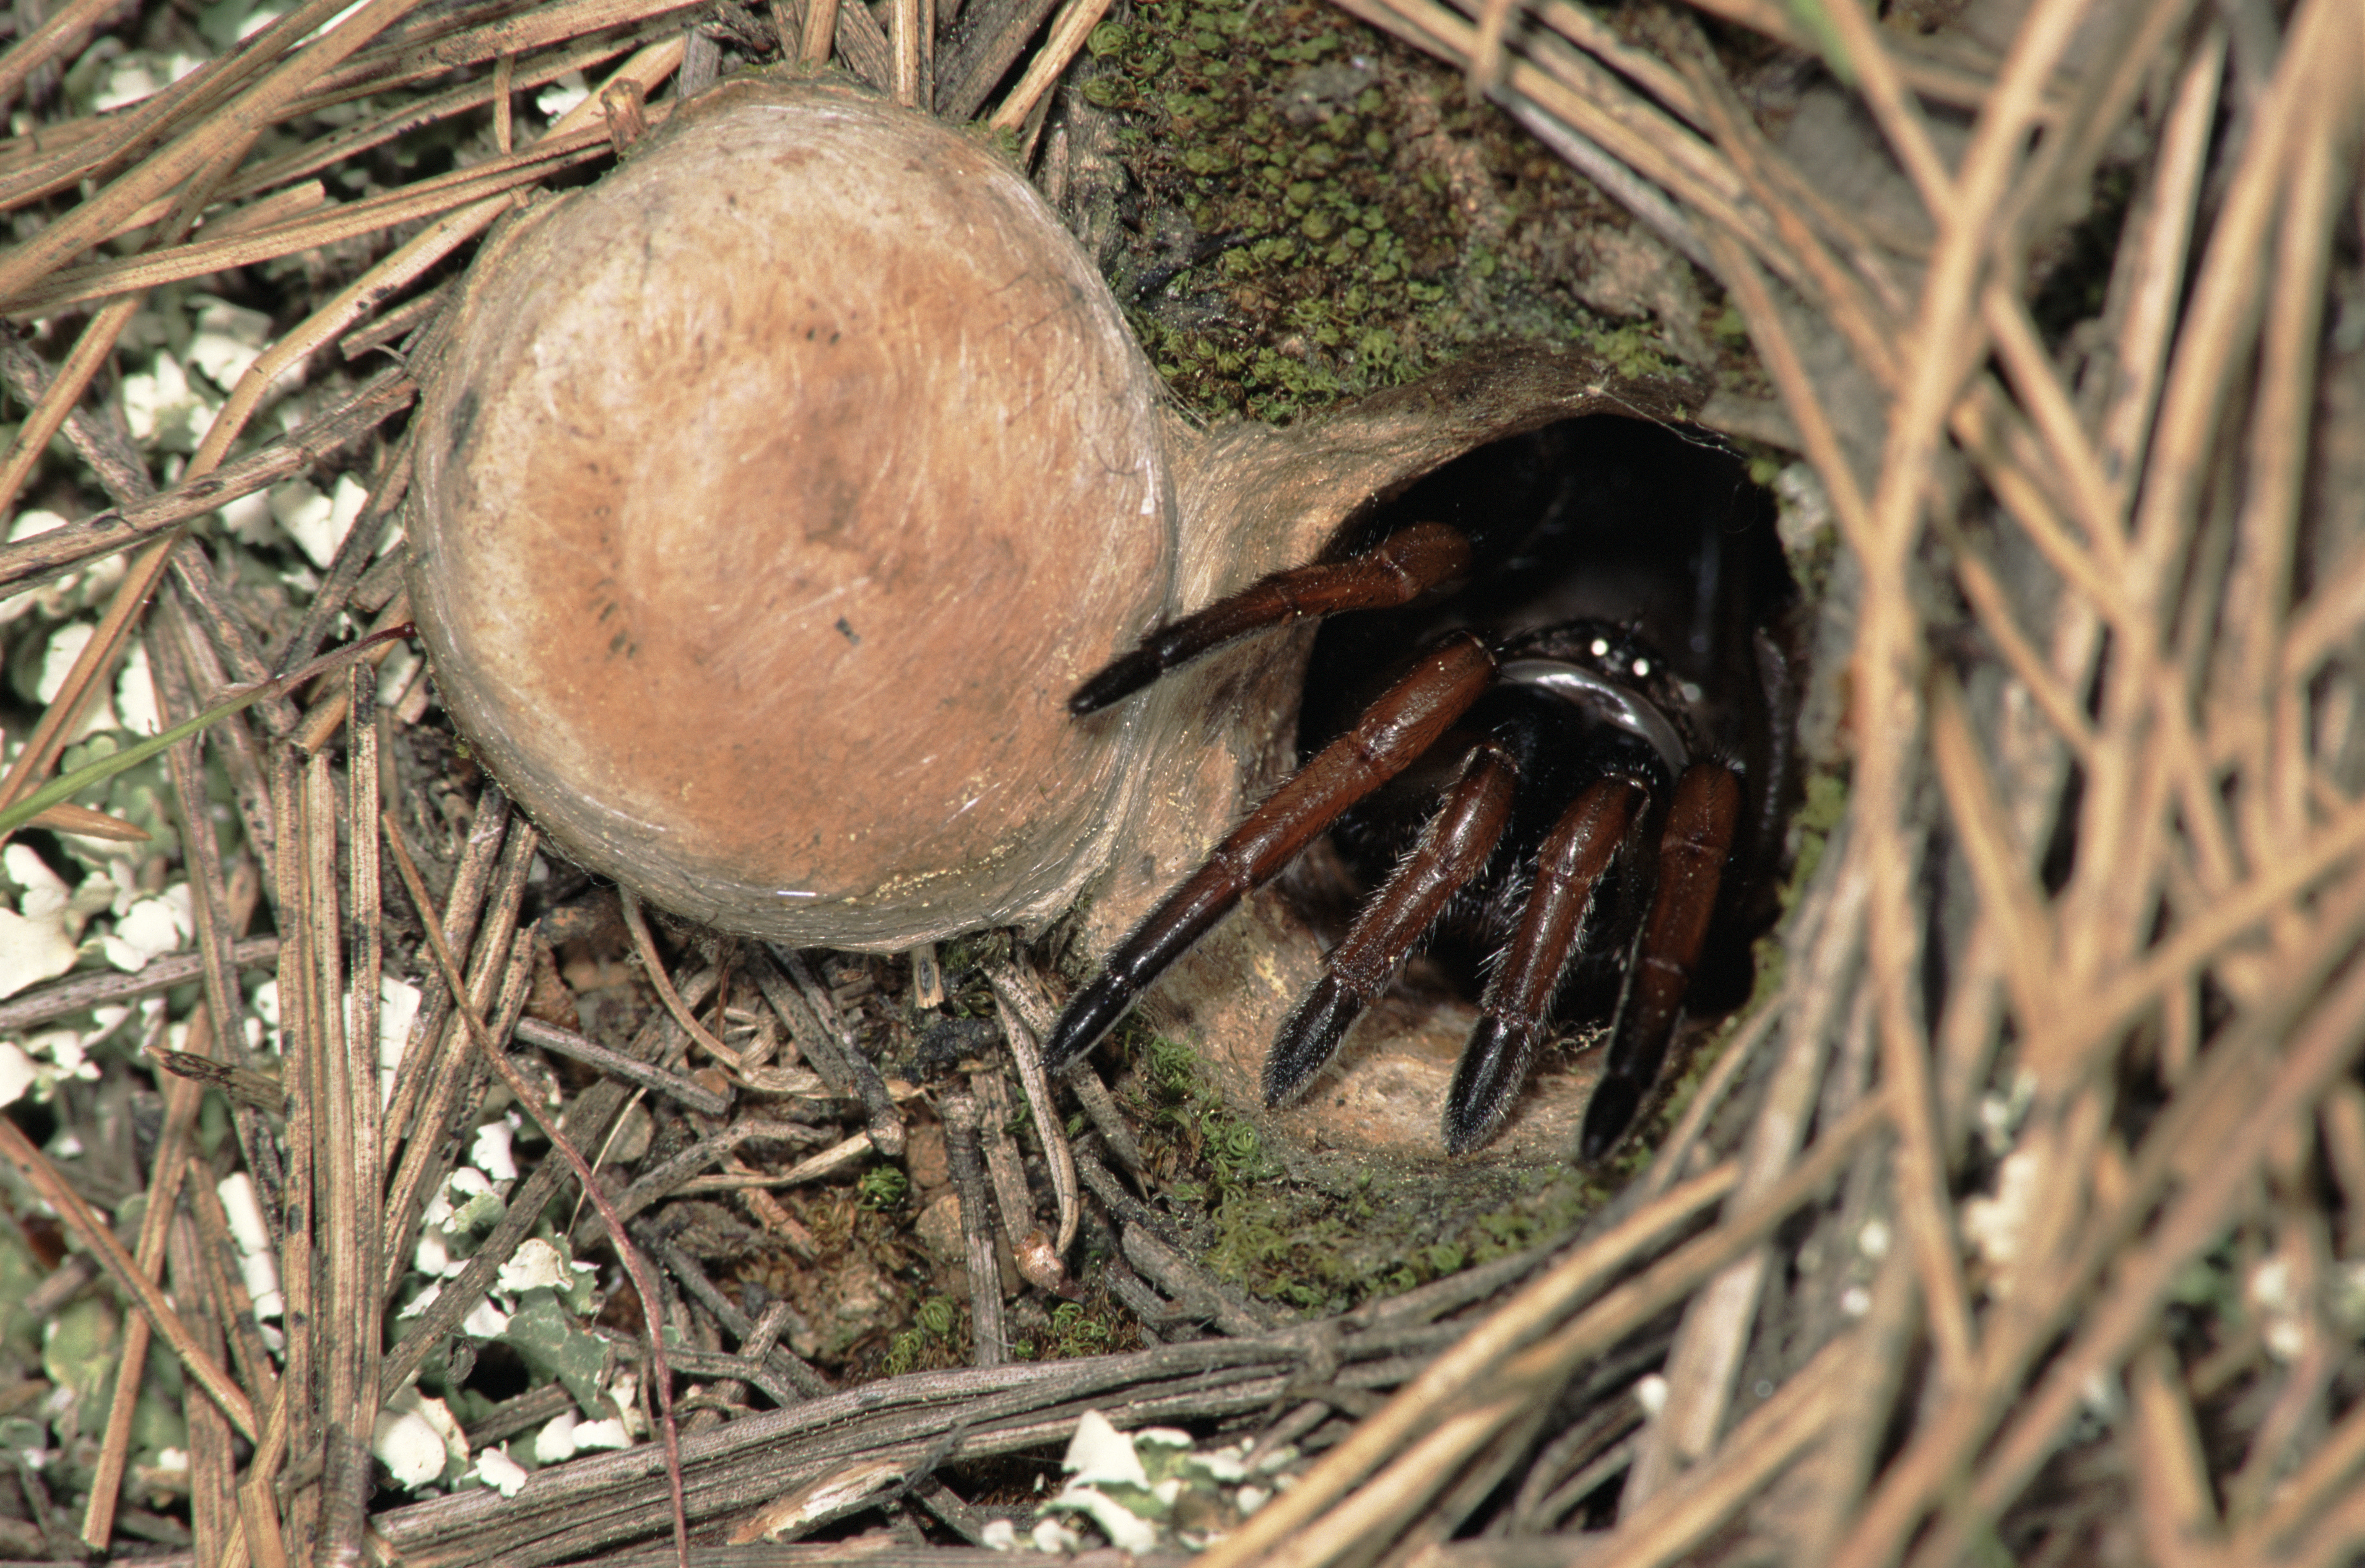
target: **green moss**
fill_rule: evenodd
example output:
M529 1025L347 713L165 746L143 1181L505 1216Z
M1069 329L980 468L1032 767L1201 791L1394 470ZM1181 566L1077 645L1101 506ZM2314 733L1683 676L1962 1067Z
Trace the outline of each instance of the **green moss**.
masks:
M1167 1137L1177 1153L1205 1179L1185 1182L1181 1190L1186 1200L1210 1199L1219 1203L1227 1195L1269 1182L1282 1174L1253 1124L1232 1114L1189 1047L1137 1025L1125 1038L1139 1073L1155 1098L1151 1126Z
M892 1336L880 1363L883 1376L895 1377L916 1372L945 1369L967 1364L966 1317L949 1298L931 1295L918 1305L911 1327Z
M1781 904L1786 914L1811 880L1827 847L1829 835L1844 817L1848 792L1845 781L1835 774L1821 773L1807 780L1804 802L1792 823L1797 843L1791 873L1781 892Z
M1082 1301L1062 1301L1052 1309L1045 1342L1033 1348L1040 1360L1054 1360L1105 1354L1139 1347L1140 1336L1138 1322L1127 1308L1104 1289L1093 1289Z
M25 1312L24 1302L48 1273L36 1263L19 1232L13 1227L0 1234L0 1345L27 1364L38 1359L42 1325Z
M44 1325L40 1365L52 1384L69 1391L84 1410L100 1412L96 1417L85 1416L84 1426L94 1430L104 1418L102 1400L108 1391L121 1355L120 1319L111 1301L90 1294L68 1304Z
M1847 797L1846 784L1835 776L1825 774L1809 779L1805 801L1796 820L1801 829L1826 834L1837 826L1844 817Z
M1605 1182L1561 1167L1512 1170L1463 1166L1379 1181L1370 1161L1308 1162L1284 1172L1250 1122L1227 1111L1188 1046L1135 1025L1118 1035L1138 1085L1133 1109L1161 1191L1171 1201L1194 1206L1180 1216L1199 1256L1216 1275L1257 1295L1306 1313L1328 1314L1418 1286L1566 1231L1608 1198Z
M891 1209L902 1204L909 1194L910 1187L909 1179L900 1167L881 1164L865 1172L857 1183L861 1203L866 1207L877 1210Z
M1154 208L1184 217L1188 253L1104 257L1152 362L1184 402L1206 415L1242 414L1280 422L1344 398L1409 380L1485 338L1512 335L1586 342L1599 322L1538 274L1548 249L1540 218L1592 207L1591 188L1487 106L1471 106L1457 75L1407 53L1315 0L1205 0L1188 6L1165 1L1094 29L1082 96L1122 118L1117 151Z
M1659 353L1658 339L1642 326L1631 323L1610 330L1591 331L1585 335L1585 344L1608 363L1620 375L1637 378L1665 375L1681 375L1684 372Z

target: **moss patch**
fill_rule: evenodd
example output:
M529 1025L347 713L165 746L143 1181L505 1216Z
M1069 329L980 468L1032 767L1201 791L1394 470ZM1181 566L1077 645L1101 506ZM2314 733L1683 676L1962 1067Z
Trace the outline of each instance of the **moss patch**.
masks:
M1137 1024L1121 1028L1119 1039L1133 1070L1122 1081L1158 1186L1171 1201L1194 1205L1179 1215L1200 1256L1216 1275L1261 1297L1314 1316L1331 1313L1428 1282L1565 1232L1608 1196L1612 1183L1558 1166L1517 1170L1478 1165L1395 1176L1362 1160L1284 1173L1250 1123L1230 1112L1188 1047Z
M1115 148L1144 200L1121 224L1133 239L1102 256L1146 349L1171 388L1203 415L1242 414L1280 423L1336 400L1411 379L1485 338L1511 336L1584 343L1633 374L1664 367L1647 333L1606 323L1578 303L1566 286L1586 228L1624 221L1586 182L1490 106L1471 104L1460 78L1312 0L1251 6L1237 0L1154 0L1094 32L1081 95L1119 119Z
M1794 844L1790 875L1781 892L1781 905L1786 915L1809 886L1827 847L1829 836L1844 816L1848 792L1846 780L1833 773L1819 773L1807 779L1804 801L1792 822Z

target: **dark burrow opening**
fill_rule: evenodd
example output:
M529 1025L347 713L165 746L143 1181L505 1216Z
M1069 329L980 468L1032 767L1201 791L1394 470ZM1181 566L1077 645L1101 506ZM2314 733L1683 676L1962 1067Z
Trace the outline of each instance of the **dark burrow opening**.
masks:
M1305 756L1344 732L1413 656L1449 630L1465 626L1497 643L1575 621L1608 623L1673 670L1681 705L1706 754L1742 775L1744 805L1709 944L1695 972L1686 1013L1696 1018L1728 1013L1748 998L1753 981L1750 946L1777 918L1788 823L1799 793L1793 730L1805 682L1802 603L1778 536L1776 498L1751 478L1748 460L1709 431L1598 415L1558 423L1472 451L1357 516L1339 535L1337 553L1355 553L1416 521L1445 521L1472 539L1475 560L1465 584L1433 600L1397 610L1340 615L1323 625L1310 659L1297 741ZM1449 768L1420 765L1333 830L1330 854L1315 856L1292 885L1307 913L1334 940L1418 834ZM1440 987L1474 1002L1505 941L1520 889L1509 839L1538 836L1555 811L1526 806L1486 874L1512 883L1490 900L1462 899L1406 972L1408 988ZM1579 959L1564 982L1555 1014L1563 1026L1605 1022L1615 1007L1636 909L1597 922L1614 951ZM1622 857L1643 862L1658 829L1639 822ZM1535 788L1567 792L1566 776ZM1485 722L1485 702L1464 722Z

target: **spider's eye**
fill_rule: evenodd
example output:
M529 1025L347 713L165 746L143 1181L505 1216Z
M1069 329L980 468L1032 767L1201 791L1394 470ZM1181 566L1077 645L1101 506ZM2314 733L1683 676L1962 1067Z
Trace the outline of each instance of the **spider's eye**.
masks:
M1636 658L1631 665L1631 672L1638 678L1647 678L1651 673L1650 660L1642 658Z
M1590 652L1594 657L1606 657L1609 652L1609 644L1607 639L1597 637L1590 644Z

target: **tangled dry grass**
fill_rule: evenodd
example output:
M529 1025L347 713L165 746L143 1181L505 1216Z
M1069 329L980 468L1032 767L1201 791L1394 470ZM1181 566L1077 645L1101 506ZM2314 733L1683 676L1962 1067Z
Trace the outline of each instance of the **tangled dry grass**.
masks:
M1056 1449L1082 1410L1245 1433L1319 1456L1209 1554L1222 1563L1696 1562L2341 1563L2365 1551L2365 728L2357 723L2365 643L2365 297L2357 197L2365 45L2355 6L2039 0L1981 45L1982 14L1716 0L1699 9L1340 0L1356 16L1448 62L1728 293L1788 419L1754 428L1811 460L1837 522L1821 600L1843 659L1844 815L1783 933L1783 973L1636 1187L1582 1230L1339 1314L1285 1325L1160 1238L1164 1222L1109 1171L1138 1161L1123 1112L1084 1082L1091 1215L1149 1349L1030 1364L1059 1324L1000 1274L995 1230L1022 1244L1037 1207L992 1058L967 1058L933 1128L861 1045L895 996L942 999L935 959L836 971L685 941L670 965L636 919L593 937L521 928L535 834L410 734L429 704L422 673L359 661L175 744L152 807L176 833L193 949L129 974L81 970L0 1002L2 1036L179 988L188 1004L143 1015L149 1062L108 1065L129 1132L86 1131L82 1159L0 1120L20 1221L45 1204L74 1244L26 1299L60 1313L103 1271L129 1310L114 1354L136 1367L158 1338L185 1375L186 1472L131 1475L140 1382L93 1385L59 1495L24 1461L1 1550L63 1560L140 1533L199 1563L566 1562L664 1540L667 1455L656 1443L548 1463L521 1489L385 1503L369 1456L382 1403L451 1347L569 1178L545 1158L386 1349L378 1328L491 1090L459 1015L568 1051L629 986L593 984L633 946L652 985L591 1074L547 1081L587 1148L625 1126L641 1094L668 1106L616 1209L725 1191L794 1265L760 1308L716 1282L695 1237L648 1231L687 1388L682 1491L700 1541L788 1494L820 1499L794 1525L859 1541L699 1546L699 1561L952 1561L984 1538L958 1466ZM407 362L373 356L430 330L465 248L529 188L616 155L731 57L835 61L891 94L987 116L1028 157L1106 0L977 0L941 33L931 0L690 6L631 0L455 7L308 0L161 90L106 114L20 115L0 153L0 207L25 218L0 263L0 310L49 330L0 346L25 420L0 469L12 509L62 437L113 506L0 548L0 590L84 591L95 618L0 784L0 808L32 796L139 638L167 723L405 615L398 574L375 554L403 498ZM859 1205L802 1206L809 1184L927 1141L970 1297L933 1369L837 1387L801 1274L824 1279ZM125 333L157 290L278 262L291 300L163 484L106 409ZM367 505L300 595L258 605L184 525L333 460L369 473ZM217 1185L240 1170L274 1194L285 1346L263 1342ZM0 93L40 95L115 7L74 0L0 55ZM428 978L389 1094L366 1068L389 950ZM548 1380L472 1415L462 1458L564 1415L576 1394ZM980 1011L1023 1033L1043 998L1002 948L972 968ZM424 177L389 171L384 150L448 123L466 153ZM249 1045L252 971L276 964L280 1078ZM1765 86L1818 56L1852 108L1835 119ZM583 71L598 84L532 135L512 101ZM386 843L418 846L432 913L386 885ZM467 966L464 1005L419 957L431 919ZM2082 243L2097 289L2068 307L2045 291ZM121 833L88 808L52 806L43 831ZM26 1368L7 1412L50 1396Z

